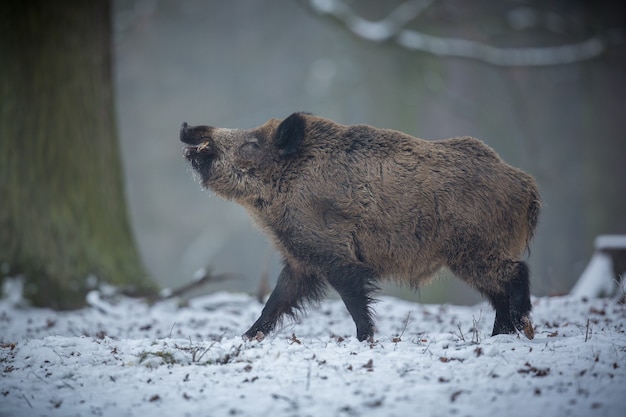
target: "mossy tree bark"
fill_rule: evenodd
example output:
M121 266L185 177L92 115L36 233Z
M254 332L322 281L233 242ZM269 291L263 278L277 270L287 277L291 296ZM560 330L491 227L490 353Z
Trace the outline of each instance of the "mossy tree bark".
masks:
M63 309L78 307L84 303L88 276L143 293L155 289L142 264L129 226L115 122L111 68L111 5L109 0L72 1L24 0L4 0L0 4L0 261L2 268L1 276L22 274L25 280L24 294L37 305Z

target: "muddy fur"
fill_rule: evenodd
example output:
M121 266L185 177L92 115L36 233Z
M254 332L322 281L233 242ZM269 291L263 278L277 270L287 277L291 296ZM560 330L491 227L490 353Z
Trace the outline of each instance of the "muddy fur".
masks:
M354 320L360 341L373 336L371 297L381 279L392 279L416 288L424 283L445 266L486 297L496 310L493 334L523 332L530 339L534 333L530 317L529 270L522 258L537 225L540 203L537 185L532 177L502 161L492 149L477 139L466 137L432 141L421 140L400 132L363 125L347 126L305 113L295 113L283 120L272 119L261 126L250 130L216 128L183 124L179 138L185 143L184 154L198 173L204 186L222 197L243 205L255 221L271 238L283 257L284 267L260 317L244 335L250 338L261 338L273 329L284 315L293 315L309 301L320 300L328 284L337 290Z

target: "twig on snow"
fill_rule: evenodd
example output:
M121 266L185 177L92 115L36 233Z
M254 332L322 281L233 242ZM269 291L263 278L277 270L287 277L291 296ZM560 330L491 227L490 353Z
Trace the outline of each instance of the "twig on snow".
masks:
M241 277L237 274L231 273L225 273L214 275L209 271L203 268L197 275L196 279L174 290L168 290L164 291L160 294L148 299L149 303L155 303L171 299L176 297L180 297L191 292L196 289L200 288L206 284L224 281Z

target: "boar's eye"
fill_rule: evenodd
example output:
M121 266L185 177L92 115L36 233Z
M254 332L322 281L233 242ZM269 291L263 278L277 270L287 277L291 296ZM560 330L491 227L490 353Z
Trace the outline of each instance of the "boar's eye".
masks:
M255 140L246 142L240 146L239 151L240 156L245 159L251 160L256 158L260 150L260 146L258 141Z

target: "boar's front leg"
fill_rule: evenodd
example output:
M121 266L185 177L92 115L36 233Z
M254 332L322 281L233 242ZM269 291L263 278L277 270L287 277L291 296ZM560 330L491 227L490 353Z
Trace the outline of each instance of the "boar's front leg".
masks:
M376 277L370 269L362 266L353 264L340 266L334 265L332 269L328 272L328 281L339 294L352 317L356 325L358 341L362 341L372 338L374 333L374 324L372 316L372 312L369 305L372 300L370 293L378 289L376 283Z
M275 328L277 324L285 314L295 316L297 310L303 307L303 302L310 301L316 301L320 299L324 292L324 283L317 275L303 271L301 268L295 268L286 262L278 278L276 286L272 292L259 318L243 336L249 339L262 339Z

